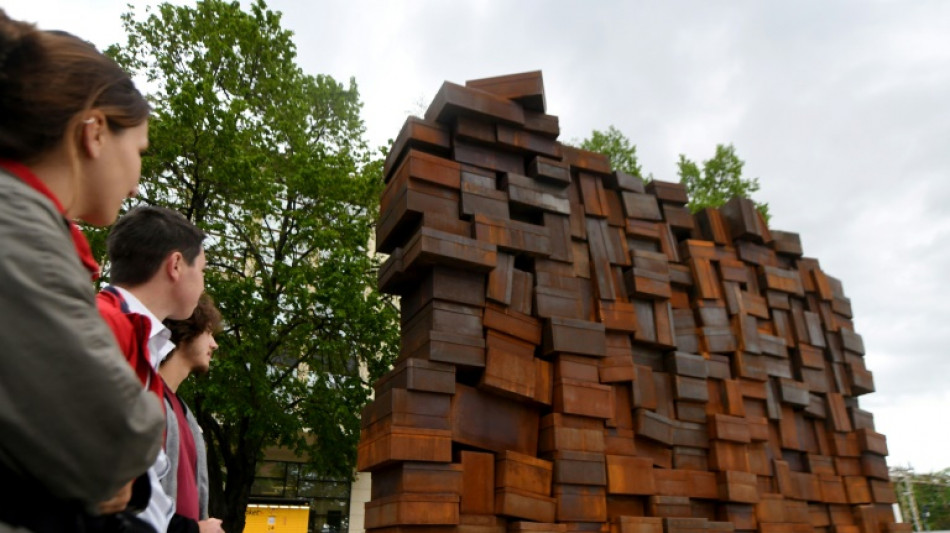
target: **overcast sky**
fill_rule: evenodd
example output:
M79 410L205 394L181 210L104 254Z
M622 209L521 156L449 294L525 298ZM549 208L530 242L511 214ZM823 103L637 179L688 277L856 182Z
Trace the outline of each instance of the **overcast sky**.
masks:
M644 170L663 180L677 180L675 163L680 152L699 162L712 156L716 143L733 143L746 164L745 176L760 178L762 187L755 199L770 203L771 228L799 232L806 255L818 258L824 271L842 280L867 350L867 365L874 373L877 392L859 399L863 408L874 412L877 430L887 435L891 465L912 465L920 472L950 467L950 168L950 2L797 1L793 2L471 1L282 1L268 4L284 14L284 25L296 33L300 65L308 74L329 74L342 81L355 76L363 99L368 138L376 146L395 136L407 115L425 108L444 80L462 83L469 79L542 69L549 113L559 116L564 142L583 138L593 130L615 125L636 143ZM4 0L9 15L36 21L43 27L69 30L102 46L124 39L119 19L127 0Z

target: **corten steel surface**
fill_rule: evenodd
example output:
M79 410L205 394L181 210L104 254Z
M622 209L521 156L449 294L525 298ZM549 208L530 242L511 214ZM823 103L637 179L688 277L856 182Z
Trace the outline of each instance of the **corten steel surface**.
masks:
M408 118L385 164L386 182L377 234L378 250L391 255L379 273L381 289L401 296L402 354L394 369L376 384L376 400L364 410L358 469L373 473L372 501L367 504L367 528L391 533L565 533L572 530L623 533L692 533L745 530L767 533L887 533L909 529L894 523L884 435L875 432L872 415L858 407L857 397L875 390L860 336L853 331L851 306L840 281L822 272L817 260L804 257L798 235L770 229L749 200L735 199L722 207L690 215L683 185L658 181L648 183L611 169L607 157L559 144L557 118L546 114L541 73L533 72L443 86L423 118Z

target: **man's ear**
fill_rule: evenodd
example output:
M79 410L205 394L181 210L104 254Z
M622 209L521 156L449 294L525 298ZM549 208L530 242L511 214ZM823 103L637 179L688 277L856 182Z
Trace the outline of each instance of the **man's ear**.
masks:
M108 127L106 116L100 111L95 109L89 111L85 116L81 123L80 138L80 148L81 154L92 159L97 159L102 153L104 138Z
M176 282L180 279L185 263L182 253L178 251L175 251L168 255L165 261L165 270L170 280Z

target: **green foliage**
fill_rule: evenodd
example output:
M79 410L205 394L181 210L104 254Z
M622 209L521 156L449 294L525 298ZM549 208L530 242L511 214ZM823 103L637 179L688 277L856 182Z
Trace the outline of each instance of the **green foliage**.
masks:
M581 141L580 148L606 155L610 158L612 168L643 179L642 170L637 157L636 147L625 135L612 125L605 131L593 130L590 137Z
M707 207L720 207L730 199L737 196L749 198L760 188L758 178L747 179L742 177L742 172L745 162L738 157L732 144L727 145L717 144L714 157L703 162L702 169L694 162L680 154L678 164L680 180L687 188L690 210L695 213ZM769 220L768 203L755 202L757 209Z
M694 213L706 207L719 207L735 196L749 197L760 188L758 178L747 179L742 177L742 172L745 162L738 157L733 146L719 144L714 157L704 162L702 168L681 154L678 163L680 180L686 187L690 199L689 206ZM584 139L580 144L580 148L604 154L609 157L613 168L649 181L653 179L652 174L644 176L637 157L636 146L621 132L611 124L606 131L594 130L589 138ZM768 204L756 202L757 209L769 220Z
M162 3L139 20L132 11L122 17L129 40L109 51L128 70L147 79L153 111L149 155L143 162L142 201L176 208L208 232L206 283L227 321L209 375L184 384L181 391L191 401L208 440L213 513L225 519L225 529L239 531L256 464L267 445L285 445L311 458L313 468L323 475L352 476L359 433L359 414L370 393L369 383L389 366L398 347L397 311L391 300L374 289L378 262L368 249L382 185L380 160L365 145L358 90L352 78L346 86L325 75L310 76L299 70L291 32L281 28L280 15L258 0L245 13L238 2L200 0L193 8ZM370 369L368 378L360 375L360 366Z
M905 522L912 522L912 512L910 508L910 500L907 490L908 486L912 488L914 497L923 531L931 531L950 530L950 468L935 472L920 474L905 471L891 472L892 477L895 481L895 490L897 494L902 516Z

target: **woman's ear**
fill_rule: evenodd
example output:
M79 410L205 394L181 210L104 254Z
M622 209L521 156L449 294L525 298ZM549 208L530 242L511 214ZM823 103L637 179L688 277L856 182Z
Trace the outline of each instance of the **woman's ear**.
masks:
M107 120L104 114L98 110L91 110L85 114L81 122L80 139L80 144L81 154L92 159L98 159L102 153L104 137L107 133Z

